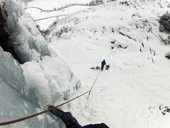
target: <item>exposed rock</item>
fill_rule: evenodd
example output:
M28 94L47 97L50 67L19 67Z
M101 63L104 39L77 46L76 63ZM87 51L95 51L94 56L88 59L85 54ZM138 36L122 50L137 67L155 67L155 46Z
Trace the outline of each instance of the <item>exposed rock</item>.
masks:
M170 31L170 13L166 12L168 13L166 13L162 16L161 17L159 22L160 24L160 28L158 29L162 32L164 32L164 31L169 33Z
M92 6L103 4L104 4L103 0L94 0L90 2L89 5Z
M170 52L169 52L164 56L168 59L170 59Z
M166 45L170 44L170 36L168 36L168 37L164 35L160 35L160 38L162 42Z

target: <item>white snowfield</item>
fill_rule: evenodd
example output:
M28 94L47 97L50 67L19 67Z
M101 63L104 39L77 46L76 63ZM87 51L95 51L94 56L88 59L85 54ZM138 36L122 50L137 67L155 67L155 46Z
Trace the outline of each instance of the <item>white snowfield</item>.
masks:
M170 45L164 45L159 36L166 37L169 35L167 34L159 32L159 18L170 9L169 7L170 1L166 0L154 0L156 1L148 0L138 1L128 0L128 4L120 4L124 1L117 1L96 7L89 8L78 13L57 21L56 26L51 26L48 38L51 43L48 45L54 50L59 51L61 55L70 66L74 73L82 82L81 92L76 92L79 94L89 89L96 77L99 71L89 69L92 67L100 66L101 59L106 59L106 62L110 65L110 69L105 71L101 72L91 94L89 100L85 97L71 103L71 110L74 115L82 125L93 123L99 123L104 122L111 128L170 128L170 113L166 111L166 106L170 106L170 60L165 58L165 54L170 51Z
M61 9L60 11L48 12L44 12L36 8L30 8L32 7L36 7L40 8L44 10L54 10L54 8L57 9L61 7L63 7L67 5L76 3L77 4L86 4L90 2L92 0L49 0L36 0L28 3L27 6L26 12L30 13L34 20L40 19L45 17L58 16L56 17L50 18L45 20L37 21L37 25L40 25L42 30L43 28L44 30L48 28L50 24L51 24L58 19L66 16L72 13L74 13L78 11L79 10L85 9L88 7L86 6L76 6L68 8Z
M49 28L49 33L46 37L48 41L43 38L36 28L34 23L30 17L24 13L20 2L16 0L4 0L8 3L8 7L10 14L8 19L11 30L18 30L13 35L13 46L20 46L21 56L28 55L36 55L30 58L29 61L21 65L16 62L11 55L5 52L0 47L0 121L4 121L21 117L38 112L43 109L46 104L58 104L65 100L78 95L90 89L99 72L100 74L88 100L85 96L60 108L66 111L71 111L73 115L77 118L81 125L104 122L111 128L170 128L170 87L169 83L170 77L170 60L165 58L165 54L170 51L170 46L163 43L160 37L165 38L169 35L159 32L159 18L169 10L170 0L127 0L127 2L120 0L94 7L90 7L80 8L70 7L68 11L69 16L55 20L57 22ZM53 119L47 114L35 118L4 127L9 128L65 128L60 119ZM63 1L60 0L61 4L56 6L47 0L46 1L34 0L34 7L40 7L44 9L51 9L52 5L57 8L61 6ZM89 69L92 67L100 66L101 59L105 59L110 66L109 70L100 71ZM52 16L52 13L38 12L27 10L34 19L38 16ZM44 28L44 23L37 22L40 28ZM52 22L46 22L46 29ZM57 14L64 14L64 12L54 12ZM74 0L68 3L74 2L82 2ZM87 2L83 0L82 3Z
M36 21L36 24L40 26L42 30L46 30L51 24L57 20L62 18L65 17L69 16L71 14L76 13L81 10L89 8L90 7L86 5L93 1L91 0L34 0L30 2L28 2L26 8L26 12L30 13L33 19L39 21ZM67 8L63 8L64 7L68 5L73 5L71 4L76 4L76 6L71 6ZM44 18L46 18L47 17L51 17L44 20L38 20ZM104 4L105 3L110 0L103 0ZM60 9L59 11L51 11L57 9L55 10ZM48 12L49 10L50 12L50 13ZM62 7L63 9L61 9Z

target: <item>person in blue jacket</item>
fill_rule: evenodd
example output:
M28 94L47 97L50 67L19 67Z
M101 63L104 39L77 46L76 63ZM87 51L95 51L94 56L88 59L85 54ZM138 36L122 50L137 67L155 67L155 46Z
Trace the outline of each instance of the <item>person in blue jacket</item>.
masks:
M101 71L103 71L104 67L106 64L106 62L104 58L103 61L101 63Z
M52 108L53 108L55 109L49 111L54 115L60 118L61 118L61 120L65 123L66 127L67 128L109 128L105 123L95 124L91 124L83 126L81 126L78 122L72 115L70 112L65 112L57 108L55 108L53 107L55 106L50 106L52 105L48 106L50 110Z

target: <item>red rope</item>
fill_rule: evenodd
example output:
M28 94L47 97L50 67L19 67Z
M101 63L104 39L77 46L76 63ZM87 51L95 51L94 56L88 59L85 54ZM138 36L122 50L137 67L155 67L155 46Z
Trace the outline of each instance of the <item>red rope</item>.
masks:
M38 116L47 112L49 112L49 111L61 106L70 102L88 93L89 93L89 91L85 91L87 92L83 93L80 95L69 100L62 103L58 105L53 108L47 109L38 113L34 114L24 117L13 120L2 122L0 122L0 126L8 125L11 124L23 121L34 117Z

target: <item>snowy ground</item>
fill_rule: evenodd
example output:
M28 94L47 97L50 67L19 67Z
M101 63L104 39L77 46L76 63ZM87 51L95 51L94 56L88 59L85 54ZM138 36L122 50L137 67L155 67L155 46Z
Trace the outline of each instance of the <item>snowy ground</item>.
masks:
M32 7L38 7L44 10L54 10L54 8L59 9L57 8L63 7L70 4L86 4L90 2L92 0L80 0L82 1L72 0L71 1L69 0L51 0L50 1L44 0L45 1L40 0L36 0L28 3L27 6L26 12L30 13L34 20L40 19L46 17L57 16L55 17L44 20L36 21L39 26L40 24L41 29L45 30L46 29L55 21L58 19L63 18L61 17L66 17L72 13L74 13L80 10L88 8L88 6L77 6L66 8L63 9L59 11L50 12L43 12L40 10L36 8L29 8ZM62 16L59 16L60 15Z
M118 128L126 127L127 128L168 128L170 125L170 115L168 114L163 115L159 109L160 105L166 106L170 105L169 98L170 95L169 90L170 62L163 55L169 50L169 46L165 46L160 40L159 25L158 18L168 10L167 4L163 4L163 9L156 3L139 3L136 8L132 5L128 6L119 4L119 2L114 2L103 6L94 7L73 15L66 19L64 18L53 28L51 33L48 37L51 42L49 45L53 50L59 52L64 59L69 65L78 78L81 80L82 84L81 92L88 90L92 84L98 73L98 71L89 70L91 67L100 65L100 62L104 57L111 66L109 70L101 72L93 90L89 100L83 98L78 101L71 104L71 110L76 117L77 117L81 124L96 123L104 122L111 127ZM64 28L63 27L69 28L67 32L57 37L57 32ZM120 48L120 46L127 47L126 49ZM121 33L129 36L123 36ZM114 44L110 43L115 40Z
M159 37L164 35L159 32L159 17L169 10L169 1L149 1L135 3L131 0L130 5L122 4L118 1L104 5L93 7L80 11L65 18L61 18L56 25L50 28L51 33L49 34L47 38L50 42L49 47L66 61L74 73L82 82L82 87L76 95L88 90L91 86L99 71L90 70L91 67L100 65L101 60L105 58L107 63L111 66L109 70L101 72L89 99L85 97L71 103L70 108L69 108L83 126L84 124L105 122L111 128L170 128L170 113L166 112L163 116L164 106L170 106L170 87L169 83L170 75L170 61L163 56L170 50L170 46L165 46ZM34 18L34 13L30 12ZM44 25L39 24L41 28ZM64 32L62 34L58 33L62 31ZM168 36L165 33L164 36Z

